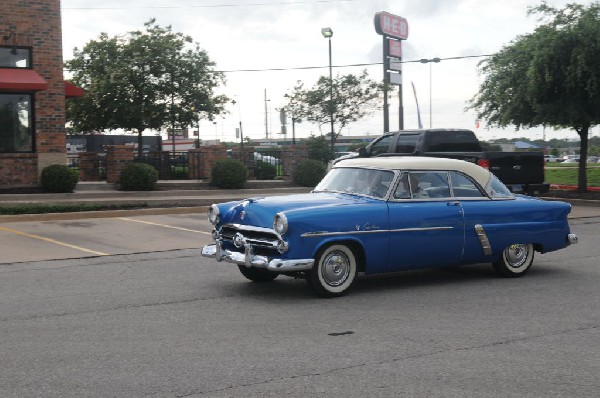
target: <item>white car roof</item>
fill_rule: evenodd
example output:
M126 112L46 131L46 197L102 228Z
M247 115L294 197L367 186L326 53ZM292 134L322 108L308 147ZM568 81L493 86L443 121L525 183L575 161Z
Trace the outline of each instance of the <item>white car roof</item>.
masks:
M486 186L491 176L488 170L473 163L455 159L428 157L402 156L381 156L383 157L361 158L353 158L343 160L335 164L334 168L347 167L357 167L372 168L392 170L448 170L461 172L472 177L478 183L483 187Z

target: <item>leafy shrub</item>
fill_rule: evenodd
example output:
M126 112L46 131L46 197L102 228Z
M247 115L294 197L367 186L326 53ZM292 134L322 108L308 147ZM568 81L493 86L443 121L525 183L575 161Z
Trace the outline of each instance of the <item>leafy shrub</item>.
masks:
M322 179L326 173L326 166L320 161L312 159L308 159L298 164L296 168L293 173L293 181L298 185L306 187L315 187Z
M132 191L149 191L154 190L158 179L158 171L151 165L143 163L130 163L121 171L119 182L121 190Z
M228 189L236 189L243 188L247 180L248 172L246 166L240 161L232 159L223 160L217 161L211 171L211 183L218 187Z
M272 180L276 177L277 173L277 169L275 165L263 161L257 160L255 163L255 175L256 179L261 180Z
M73 192L73 191L79 180L78 171L74 169L70 169L65 165L55 164L46 167L42 170L41 177L41 184L46 191L57 193Z

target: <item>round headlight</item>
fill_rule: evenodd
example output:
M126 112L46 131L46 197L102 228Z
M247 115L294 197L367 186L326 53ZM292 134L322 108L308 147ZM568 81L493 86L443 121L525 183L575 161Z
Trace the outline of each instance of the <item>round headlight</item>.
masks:
M214 225L216 225L219 221L219 209L217 205L214 204L210 206L208 213L208 218L210 223Z
M273 227L274 230L280 235L282 235L286 233L288 228L288 223L287 218L284 213L277 213L274 218Z

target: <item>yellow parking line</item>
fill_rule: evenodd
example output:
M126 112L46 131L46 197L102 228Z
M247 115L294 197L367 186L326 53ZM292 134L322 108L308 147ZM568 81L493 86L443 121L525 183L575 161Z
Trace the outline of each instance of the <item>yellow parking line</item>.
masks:
M28 237L48 242L78 250L89 253L101 256L107 256L111 254L96 251L84 248L79 246L73 245L63 242L52 239L15 230L3 227L0 226L0 230L12 233L19 235Z
M118 217L118 219L146 224L150 225L159 226L172 229L180 230L188 232L204 234L208 235L212 234L208 232L189 229L163 224L146 221L129 218L123 217Z

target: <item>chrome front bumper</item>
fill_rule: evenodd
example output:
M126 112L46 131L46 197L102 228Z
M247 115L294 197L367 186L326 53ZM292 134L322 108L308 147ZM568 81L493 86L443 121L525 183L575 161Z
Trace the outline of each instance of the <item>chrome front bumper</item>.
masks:
M217 243L204 246L202 250L202 256L216 259L218 261L224 261L248 267L262 268L277 272L284 272L303 271L312 269L314 263L314 259L297 259L293 260L271 259L265 256L255 255L250 245L245 245L244 249L244 253L234 252L224 249Z
M570 244L577 244L578 242L578 238L576 234L570 233L570 235L569 233L567 239L569 243Z

